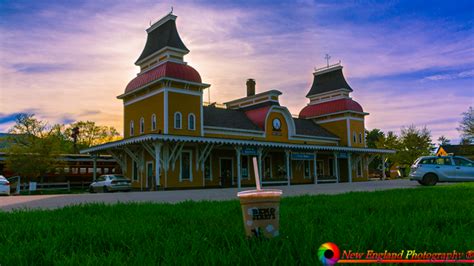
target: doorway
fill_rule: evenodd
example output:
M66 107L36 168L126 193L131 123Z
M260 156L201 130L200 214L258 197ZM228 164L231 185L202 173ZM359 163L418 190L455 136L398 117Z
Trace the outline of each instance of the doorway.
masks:
M147 162L146 173L147 178L146 182L147 190L154 190L155 186L156 187L154 184L153 167L153 162L149 161L151 162Z
M221 158L219 159L220 177L220 186L223 187L231 187L233 184L233 162L232 158Z

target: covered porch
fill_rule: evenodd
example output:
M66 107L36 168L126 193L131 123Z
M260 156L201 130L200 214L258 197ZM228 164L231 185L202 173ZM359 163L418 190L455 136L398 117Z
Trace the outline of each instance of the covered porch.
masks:
M132 184L135 189L144 190L175 189L211 187L235 187L254 186L253 162L252 158L256 158L260 178L263 185L278 185L336 183L343 182L364 181L368 180L368 166L372 160L378 156L383 158L387 154L394 151L375 149L301 144L217 138L149 134L134 138L112 142L86 149L80 152L90 154L94 160L98 154L111 154L120 166L124 175L132 180ZM94 181L97 176L96 163L94 163Z

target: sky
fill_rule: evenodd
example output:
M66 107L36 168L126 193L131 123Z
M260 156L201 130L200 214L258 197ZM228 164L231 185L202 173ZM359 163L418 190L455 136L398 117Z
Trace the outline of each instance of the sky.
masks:
M435 142L443 134L455 143L459 141L458 125L463 113L474 104L474 1L309 1L107 1L2 1L0 3L0 132L6 132L14 123L15 116L21 112L34 113L39 118L54 123L69 123L79 120L91 120L101 125L111 125L123 132L123 104L116 97L124 92L127 83L140 71L134 63L143 49L146 39L145 28L168 13L172 6L177 19L178 32L190 52L184 59L197 70L205 83L211 84L211 101L220 103L245 96L245 83L248 78L256 78L258 92L274 89L282 91L279 102L296 115L309 101L305 96L311 86L314 68L326 65L325 54L331 55L330 63L342 61L344 75L354 91L351 95L370 114L366 119L366 128L399 132L401 127L413 125L430 129Z

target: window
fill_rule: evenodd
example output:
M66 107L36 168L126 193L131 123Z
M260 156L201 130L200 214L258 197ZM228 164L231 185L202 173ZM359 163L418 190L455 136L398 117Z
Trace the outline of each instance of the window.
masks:
M140 133L143 134L144 132L144 127L145 127L144 123L144 119L142 116L140 119Z
M310 166L312 161L306 160L304 162L304 178L307 179L311 178L311 170Z
M181 129L182 127L182 116L180 112L176 112L174 115L174 128L177 129Z
M419 163L420 164L436 164L436 158L424 158L426 159L422 159Z
M450 158L444 157L445 158L441 157L436 159L436 164L439 165L452 165L452 162Z
M357 141L356 132L353 132L353 143L357 143Z
M180 181L187 180L192 181L192 163L191 152L189 151L182 151L180 157Z
M359 133L359 143L362 144L363 142L362 137L362 133Z
M133 136L134 134L134 122L132 119L130 122L130 136Z
M133 181L137 181L138 179L138 166L136 162L134 160L133 164L133 168L132 177Z
M241 175L243 179L248 179L250 178L249 171L249 157L247 156L242 156L241 159Z
M211 155L210 157L209 155L204 164L204 174L205 180L212 180L212 172Z
M80 174L86 174L87 172L87 168L80 168Z
M357 167L357 175L358 177L362 177L362 160L359 160Z
M472 162L462 158L454 158L454 161L456 166L460 166L473 167L473 163Z
M195 130L195 115L192 113L191 112L188 116L188 129L191 130Z
M154 114L152 114L151 119L151 130L154 131L156 130L156 115Z

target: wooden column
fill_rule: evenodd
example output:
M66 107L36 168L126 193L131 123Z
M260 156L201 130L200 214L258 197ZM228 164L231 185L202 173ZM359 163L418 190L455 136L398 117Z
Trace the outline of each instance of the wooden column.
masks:
M347 157L348 163L348 179L349 183L352 183L352 155L349 151L348 154L348 159Z
M93 159L93 180L95 183L97 176L97 155L95 154L92 155Z
M287 181L287 185L289 186L291 185L290 176L290 151L288 150L285 151L286 159L286 169Z
M313 166L314 172L314 184L317 184L318 179L317 168L317 152L314 152Z
M337 183L341 182L340 181L339 170L338 157L338 153L336 152L334 152L334 174L336 175Z
M241 178L242 180L241 171L241 151L240 147L236 147L237 166L237 184L238 188L241 188Z
M158 189L160 186L160 166L161 148L161 143L155 142L154 148L155 154L155 190L159 190Z
M386 156L382 155L382 180L385 180L386 179L385 168L385 157Z

